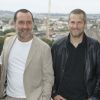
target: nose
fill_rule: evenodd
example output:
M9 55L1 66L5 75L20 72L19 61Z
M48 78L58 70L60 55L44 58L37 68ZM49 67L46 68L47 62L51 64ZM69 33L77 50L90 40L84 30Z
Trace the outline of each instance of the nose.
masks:
M74 26L74 28L78 28L78 23L75 23Z
M26 22L25 24L24 22L23 27L23 28L27 28L28 27Z

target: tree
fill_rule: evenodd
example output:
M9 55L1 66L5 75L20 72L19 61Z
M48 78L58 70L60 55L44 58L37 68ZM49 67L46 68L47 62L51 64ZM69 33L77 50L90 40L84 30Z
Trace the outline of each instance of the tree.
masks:
M6 35L6 34L11 32L15 32L15 29L13 28L9 29L8 29L4 31L4 35Z

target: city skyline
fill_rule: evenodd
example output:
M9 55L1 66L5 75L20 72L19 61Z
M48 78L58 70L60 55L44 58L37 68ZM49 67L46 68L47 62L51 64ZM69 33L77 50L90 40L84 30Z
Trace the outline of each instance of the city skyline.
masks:
M53 13L68 13L72 10L78 8L83 9L86 13L95 14L100 14L100 1L98 0L99 1L95 0L51 0L51 5L50 12ZM17 10L23 8L28 9L34 13L48 13L48 4L49 0L1 0L0 3L0 10L16 11Z

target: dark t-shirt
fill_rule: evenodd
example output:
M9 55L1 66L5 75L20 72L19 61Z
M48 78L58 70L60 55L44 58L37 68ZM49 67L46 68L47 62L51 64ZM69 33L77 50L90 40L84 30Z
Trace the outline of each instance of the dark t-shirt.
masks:
M86 95L87 97L87 94L85 84L84 78L85 62L85 53L86 43L84 42L80 43L76 49L69 41L68 48L68 60L67 58L66 65L64 75L61 86L60 85L60 89L59 94L64 97L67 98L69 98L69 100L82 100L82 97L83 99Z

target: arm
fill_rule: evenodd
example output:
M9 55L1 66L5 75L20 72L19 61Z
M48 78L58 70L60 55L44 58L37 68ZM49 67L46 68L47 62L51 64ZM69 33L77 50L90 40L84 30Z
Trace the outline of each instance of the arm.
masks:
M97 49L97 53L96 56L97 54L96 61L97 59L96 68L97 81L96 86L94 92L94 96L98 98L99 100L100 98L100 44L98 43L97 47L96 45Z
M48 46L43 49L44 50L43 57L43 88L44 86L43 91L42 98L43 96L42 100L50 100L51 96L52 87L54 82L54 75L53 71L52 62L51 51L50 46L49 48Z
M53 45L51 50L52 54L53 64L54 74L55 78L53 87L52 92L52 98L56 97L58 94L57 95L57 90L56 77L56 59L55 61L56 57L56 54L55 45ZM55 100L55 99L54 98L54 100Z
M58 95L54 97L54 100L68 100L66 99L59 95Z
M2 61L4 53L4 51L3 49L2 51L0 57L0 98L4 98L5 94L4 81L5 80L4 77L4 66L2 65ZM3 48L4 50L5 45L3 45ZM5 44L5 43L4 42L4 44Z

